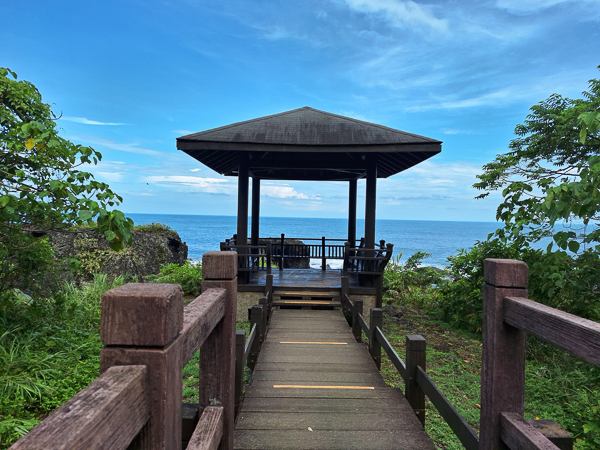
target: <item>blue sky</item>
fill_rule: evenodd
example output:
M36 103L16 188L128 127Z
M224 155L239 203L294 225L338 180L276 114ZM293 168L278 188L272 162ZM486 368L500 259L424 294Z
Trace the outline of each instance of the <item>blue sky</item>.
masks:
M494 221L499 195L477 201L472 186L481 166L506 150L516 124L523 122L531 106L555 92L578 99L591 78L597 78L600 61L600 0L464 0L419 2L395 0L245 1L240 0L102 1L4 1L0 11L3 39L0 64L17 72L19 78L33 82L61 118L58 122L64 137L100 150L104 161L89 170L124 197L123 212L147 213L236 215L237 178L222 177L176 149L176 136L307 106L443 140L442 153L421 165L378 183L378 219ZM262 185L262 216L347 217L347 183L272 182ZM364 212L364 184L359 183L359 215Z

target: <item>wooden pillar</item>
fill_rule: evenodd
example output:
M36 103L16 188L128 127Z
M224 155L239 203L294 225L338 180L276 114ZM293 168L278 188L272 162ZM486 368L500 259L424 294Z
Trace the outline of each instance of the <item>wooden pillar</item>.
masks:
M482 333L483 337L481 385L480 439L479 450L506 449L500 438L500 413L517 413L522 417L524 410L525 366L526 332L503 323L503 301L505 297L527 297L528 266L523 262L503 259L485 259L484 264L483 316Z
M359 299L354 299L354 307L352 311L352 331L357 342L362 342L362 328L359 321L358 316L363 314L363 300Z
M237 240L236 244L241 245L247 245L248 229L248 206L249 184L249 165L248 154L244 152L240 152L238 164L238 199L237 222Z
M405 395L409 403L423 426L425 426L425 394L416 382L417 366L419 366L426 371L426 341L424 337L420 335L406 335L406 368L408 376L408 381L405 388Z
M151 449L176 449L181 448L182 439L181 435L182 350L181 341L176 339L183 327L183 293L180 286L171 284L143 284L131 283L108 291L102 296L101 341L105 345L100 354L100 373L107 371L111 366L134 365L142 365L147 367L148 373L147 382L150 416L148 423L142 430L139 437L140 448Z
M375 247L375 236L376 214L376 198L377 176L377 154L366 154L367 162L366 195L365 218L365 248L372 249Z
M233 448L233 440L235 417L235 328L237 305L237 256L235 252L208 252L203 255L202 265L204 280L202 284L202 289L219 288L226 289L227 293L224 316L200 349L200 377L199 402L200 408L212 406L223 406L223 436L219 450L229 450Z
M349 192L348 225L348 242L350 242L351 248L356 248L356 223L357 201L357 180L349 180Z
M259 228L260 214L260 178L256 177L252 177L252 199L251 222L251 245L259 245L260 226Z

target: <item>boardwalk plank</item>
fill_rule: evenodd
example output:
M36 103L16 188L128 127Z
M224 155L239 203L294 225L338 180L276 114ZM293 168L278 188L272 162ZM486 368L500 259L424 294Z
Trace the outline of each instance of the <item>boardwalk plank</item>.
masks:
M385 384L365 346L356 342L341 311L275 310L267 338L262 348L255 370L253 382L248 388L237 421L235 436L235 449L387 449L434 450L434 445L424 431L412 409L400 391ZM280 341L309 342L345 342L347 345L281 344Z
M346 430L338 431L329 430L321 431L274 430L266 432L262 430L240 430L235 434L235 449L289 450L293 449L314 450L328 449L351 450L375 449L412 450L432 450L436 448L423 431L414 430L409 435L406 430L374 431L350 431ZM265 433L268 433L268 439L265 440Z

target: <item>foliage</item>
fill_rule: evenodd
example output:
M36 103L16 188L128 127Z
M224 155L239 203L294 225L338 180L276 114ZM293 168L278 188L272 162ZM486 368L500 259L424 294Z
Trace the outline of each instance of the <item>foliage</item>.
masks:
M423 260L431 256L429 253L418 251L407 259L404 264L400 263L402 255L398 255L395 261L387 265L384 271L383 286L383 290L387 301L396 304L402 304L404 300L410 298L420 300L420 307L436 307L438 291L436 287L444 285L448 282L445 271L429 266L422 266Z
M174 263L162 265L159 275L153 275L148 277L153 283L169 283L178 284L182 287L184 294L197 296L201 294L202 272L202 268L199 262L196 263L188 261L182 266Z
M153 222L149 224L136 225L133 229L133 231L154 232L173 231L173 229L167 225L162 223L159 223Z
M80 288L68 284L51 298L14 297L13 301L5 303L0 315L0 448L5 448L36 425L40 419L68 400L98 376L100 343L99 333L100 315L100 302L102 293L125 282L121 277L110 283L105 275L96 275L93 282Z
M516 241L525 246L546 236L552 236L555 244L563 251L568 250L577 254L581 247L595 249L600 242L600 229L590 225L600 218L600 137L596 120L600 110L600 80L592 79L583 99L570 99L554 94L544 101L533 106L524 124L518 125L515 129L516 138L511 141L508 153L498 155L494 161L484 166L484 173L477 177L481 180L473 186L485 192L477 198L485 197L493 190L502 190L503 200L497 210L497 218L505 222L505 227L497 231L496 236L504 241ZM572 229L556 231L554 225L563 222Z
M91 173L80 170L81 166L101 161L101 154L90 147L74 144L59 136L56 122L58 118L52 111L50 105L43 103L41 95L34 85L25 81L17 81L17 75L8 69L0 68L0 260L0 288L4 288L9 279L13 279L15 273L30 277L44 268L48 261L47 255L42 250L37 258L32 250L27 257L33 257L33 261L22 261L21 256L26 249L34 245L36 238L49 230L68 230L74 226L88 225L103 233L113 249L120 249L131 240L130 231L134 223L120 211L108 209L119 204L123 199L113 192L107 184L96 181Z

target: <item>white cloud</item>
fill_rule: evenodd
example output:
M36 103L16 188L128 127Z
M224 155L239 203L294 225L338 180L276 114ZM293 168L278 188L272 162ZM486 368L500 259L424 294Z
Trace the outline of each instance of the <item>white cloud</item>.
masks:
M191 169L190 172L197 172L203 170L200 168L193 168L195 169Z
M96 176L104 181L109 182L117 182L122 180L124 174L121 172L95 172Z
M86 118L80 117L62 117L63 120L79 123L89 125L113 126L125 125L123 123L119 123L103 122L92 120Z
M160 155L164 155L164 153L159 151L148 149L138 147L136 144L131 145L118 143L114 141L95 136L71 136L70 139L76 140L86 144L84 145L96 145L105 147L116 150L132 153L157 156Z
M383 14L384 18L394 26L403 28L408 27L413 28L417 28L423 25L439 32L447 32L448 28L447 20L437 18L433 13L431 6L419 4L410 0L406 1L392 0L343 0L350 8L360 12L367 13Z
M213 178L206 178L190 176L175 176L149 176L144 179L145 182L149 184L155 184L167 187L176 187L186 191L197 192L199 191L204 192L218 194L229 194L233 188L227 179Z
M261 187L261 194L267 197L278 198L292 198L303 199L307 200L311 197L305 194L297 192L293 187L289 186L270 185L266 185Z

